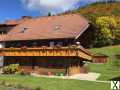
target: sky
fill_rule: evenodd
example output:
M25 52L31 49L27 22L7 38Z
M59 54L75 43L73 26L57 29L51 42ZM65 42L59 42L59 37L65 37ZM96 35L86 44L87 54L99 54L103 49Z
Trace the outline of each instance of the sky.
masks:
M53 14L55 14L70 10L77 9L77 8L85 5L89 3L95 2L97 0L1 0L0 5L0 22L2 22L6 20L13 19L18 19L22 16L42 16L47 15L50 11Z

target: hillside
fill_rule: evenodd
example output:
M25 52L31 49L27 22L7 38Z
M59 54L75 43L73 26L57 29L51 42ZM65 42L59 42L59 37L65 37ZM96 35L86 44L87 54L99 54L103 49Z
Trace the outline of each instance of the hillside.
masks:
M101 3L94 3L86 6L73 11L66 12L63 14L76 13L80 14L88 18L90 21L95 18L101 16L106 16L110 15L111 17L111 15L120 16L120 2L116 2L118 3L107 3L109 4Z
M120 16L120 3L107 3L109 4L101 3L97 3L89 5L86 7L82 8L75 11L73 11L81 14L85 16L95 15L96 16L109 15L111 15Z
M115 3L115 2L111 3L107 3L109 4L103 3L94 3L82 8L80 8L71 12L66 12L69 13L77 13L82 15L88 19L91 24L95 27L96 31L96 38L95 36L96 40L93 46L95 47L99 47L104 46L113 45L120 44L120 33L119 35L120 31L120 2Z

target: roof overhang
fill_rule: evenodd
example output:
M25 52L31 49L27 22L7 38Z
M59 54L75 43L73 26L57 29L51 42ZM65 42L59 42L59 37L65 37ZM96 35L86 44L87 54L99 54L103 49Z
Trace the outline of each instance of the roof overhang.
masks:
M75 38L75 40L79 38L87 29L90 25L91 24L87 24L83 29Z

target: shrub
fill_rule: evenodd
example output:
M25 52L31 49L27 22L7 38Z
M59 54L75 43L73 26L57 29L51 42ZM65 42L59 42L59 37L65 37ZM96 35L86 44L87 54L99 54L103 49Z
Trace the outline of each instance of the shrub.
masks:
M14 74L19 71L20 71L20 67L19 64L13 64L3 67L3 71L2 69L3 73L4 74Z

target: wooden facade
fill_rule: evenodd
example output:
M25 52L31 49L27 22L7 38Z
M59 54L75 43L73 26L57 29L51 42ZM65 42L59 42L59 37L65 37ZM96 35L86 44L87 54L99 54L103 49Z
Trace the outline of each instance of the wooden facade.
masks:
M103 55L99 56L101 55L97 56L94 56L93 59L93 63L107 63L108 59L108 56Z
M88 54L80 49L78 49L80 48L76 49L72 48L74 49L70 48L72 49L68 48L55 48L57 49L53 48L3 48L1 49L0 50L0 56L47 56L45 57L49 56L47 57L52 56L56 56L60 57L58 56L65 57L79 57L84 59L89 60L91 61L92 59L92 55Z

